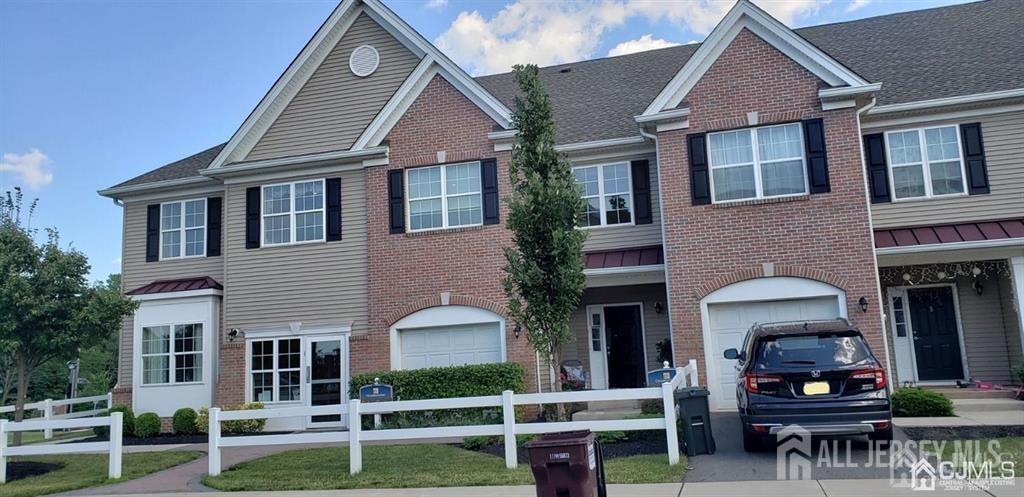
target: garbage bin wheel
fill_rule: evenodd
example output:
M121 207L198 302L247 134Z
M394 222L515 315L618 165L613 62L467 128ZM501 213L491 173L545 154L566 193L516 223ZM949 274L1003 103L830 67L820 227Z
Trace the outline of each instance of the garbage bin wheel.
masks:
M766 443L766 441L764 437L745 431L743 433L743 444L745 452L759 452L764 450Z

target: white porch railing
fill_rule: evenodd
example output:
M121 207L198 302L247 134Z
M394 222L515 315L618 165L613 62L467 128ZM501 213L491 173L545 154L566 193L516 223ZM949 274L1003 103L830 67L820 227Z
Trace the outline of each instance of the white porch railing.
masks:
M10 422L0 419L0 483L6 483L7 458L13 456L47 455L96 452L109 452L109 465L108 474L109 478L116 479L121 477L122 461L122 437L123 413L113 411L110 416L75 419L47 420L32 420L20 422ZM109 426L109 441L60 444L35 444L8 448L8 433L60 429L90 428L97 426Z
M44 420L73 419L95 416L104 412L112 407L112 392L104 395L56 400L48 399L31 403L26 403L24 407L25 411L38 410L42 413L39 418ZM84 411L73 412L73 405L92 403L92 409ZM14 412L16 407L14 405L0 407L0 414ZM65 413L54 415L54 407L67 406ZM48 440L53 437L53 429L45 429L44 438ZM105 408L97 407L100 402L105 402Z
M316 443L349 443L350 473L356 474L362 471L362 441L397 441L420 440L447 437L498 436L504 437L506 466L511 469L518 467L516 434L542 434L573 430L616 431L665 430L669 462L673 466L680 461L674 392L682 386L698 386L697 362L691 359L686 367L677 368L674 380L659 387L523 394L506 391L501 395L371 403L363 404L355 398L346 405L255 410L222 411L216 407L209 410L209 474L215 476L221 473L220 448L259 445ZM516 423L514 406L565 403L662 399L664 417L634 419L529 423ZM487 407L501 407L503 414L503 424L372 430L362 431L362 416L414 411ZM332 431L279 435L261 435L223 438L221 434L221 421L348 414L348 431Z

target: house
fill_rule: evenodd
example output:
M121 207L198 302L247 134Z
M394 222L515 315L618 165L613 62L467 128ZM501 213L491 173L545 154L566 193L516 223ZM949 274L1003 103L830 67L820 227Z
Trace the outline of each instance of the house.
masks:
M585 244L587 287L572 323L577 338L563 353L588 371L591 388L641 387L647 370L696 358L715 409L734 409L732 364L721 356L756 322L846 317L861 330L896 384L940 385L967 379L1010 383L1012 367L1022 362L1024 273L1024 43L1024 2L993 0L792 30L747 0L740 0L703 43L541 68L556 119L558 148L567 155L588 204L579 225L590 234ZM235 405L250 400L278 406L343 403L351 373L513 360L527 366L530 389L545 390L548 372L507 314L501 285L503 250L510 242L505 220L514 82L509 73L472 78L378 0L343 0L229 141L104 190L124 211L123 281L126 293L142 303L122 329L117 400L167 417L179 406ZM313 418L305 426L328 425L339 420Z

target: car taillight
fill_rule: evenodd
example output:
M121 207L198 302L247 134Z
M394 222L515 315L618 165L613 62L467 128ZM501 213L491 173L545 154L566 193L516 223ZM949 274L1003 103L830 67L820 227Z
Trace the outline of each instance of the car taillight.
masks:
M782 385L783 379L779 376L773 375L747 374L744 378L745 386L747 391L753 393L774 393Z
M871 369L860 370L852 372L849 378L852 380L862 380L873 381L874 385L874 389L879 390L885 388L887 385L887 380L885 372L882 368L873 368Z

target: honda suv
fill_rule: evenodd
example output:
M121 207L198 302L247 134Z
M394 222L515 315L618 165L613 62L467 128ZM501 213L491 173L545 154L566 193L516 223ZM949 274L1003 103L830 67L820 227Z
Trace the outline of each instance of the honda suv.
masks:
M768 438L787 426L798 425L812 434L833 435L852 435L865 434L872 440L890 441L892 437L892 418L885 371L881 363L872 353L861 333L846 319L837 320L756 324L747 333L742 350L729 349L724 352L725 358L736 360L738 409L742 421L745 451L758 450Z

